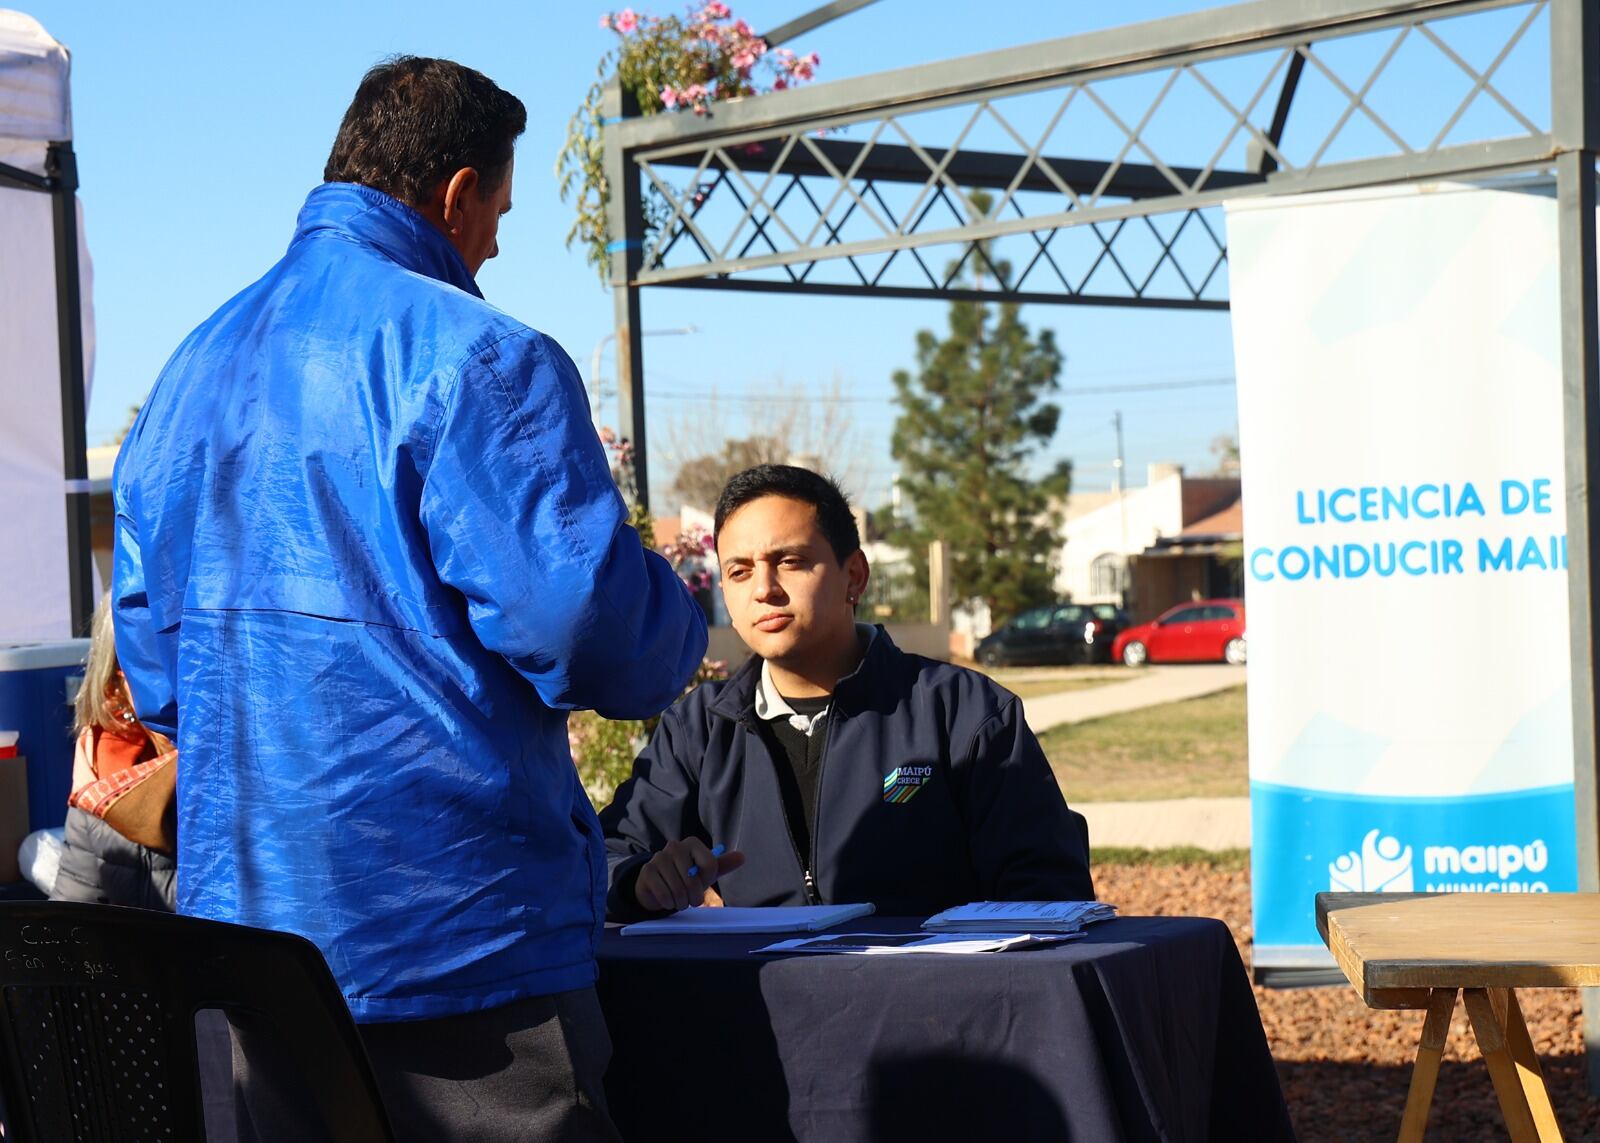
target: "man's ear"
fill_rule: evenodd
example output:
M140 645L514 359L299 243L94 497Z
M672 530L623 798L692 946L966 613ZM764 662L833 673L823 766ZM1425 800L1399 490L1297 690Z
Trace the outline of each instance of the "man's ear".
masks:
M440 190L435 193L439 196L439 215L447 234L457 235L461 233L464 211L476 203L479 187L479 173L475 168L467 167L458 170L447 180L440 184Z
M846 560L845 567L849 595L853 601L859 601L863 597L870 578L870 568L863 550L858 549Z

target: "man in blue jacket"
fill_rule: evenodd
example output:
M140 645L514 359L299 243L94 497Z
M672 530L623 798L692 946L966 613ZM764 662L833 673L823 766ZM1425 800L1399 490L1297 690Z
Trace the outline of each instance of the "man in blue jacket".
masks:
M871 901L882 914L925 915L974 899L1093 899L1083 818L1070 811L1016 697L981 674L899 651L882 628L856 624L854 612L870 573L847 502L832 480L800 468L765 464L732 477L715 508L715 541L730 618L755 655L728 681L703 685L667 712L612 804L603 813L610 877L608 909L613 919L627 919L703 903L755 906Z
M198 327L162 371L122 450L115 475L117 648L141 720L179 743L179 911L306 935L320 947L356 1016L401 1138L613 1138L598 1085L610 1049L592 989L606 878L600 830L568 755L566 713L580 707L623 718L653 715L680 693L705 651L704 615L665 561L643 549L610 477L576 369L558 344L484 302L474 275L497 251L498 218L511 207L513 145L525 126L524 106L481 74L448 61L401 57L364 77L283 260ZM264 1137L301 1138L294 1128L256 1125Z

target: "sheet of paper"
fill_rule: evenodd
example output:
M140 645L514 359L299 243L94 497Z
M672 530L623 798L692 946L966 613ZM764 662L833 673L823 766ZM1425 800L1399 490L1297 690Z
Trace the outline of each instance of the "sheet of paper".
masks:
M822 953L856 955L892 955L913 953L960 954L979 954L1065 942L1082 937L1082 933L1026 934L1005 933L935 934L916 932L893 934L833 934L782 941L751 951L759 953Z
M683 910L665 917L626 925L621 930L622 936L689 934L814 932L848 920L871 914L875 909L871 903L832 905L773 907L697 907Z

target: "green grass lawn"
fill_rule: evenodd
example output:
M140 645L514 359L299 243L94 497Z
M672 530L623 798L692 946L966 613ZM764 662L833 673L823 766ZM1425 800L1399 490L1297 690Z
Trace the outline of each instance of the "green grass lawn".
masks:
M1051 729L1039 737L1069 803L1201 797L1243 796L1249 793L1244 685L1215 694Z
M1248 849L1207 850L1192 846L1180 846L1158 849L1130 847L1093 846L1092 851L1092 863L1095 867L1110 865L1146 867L1153 866L1194 865L1232 872L1248 871L1250 865L1250 853Z

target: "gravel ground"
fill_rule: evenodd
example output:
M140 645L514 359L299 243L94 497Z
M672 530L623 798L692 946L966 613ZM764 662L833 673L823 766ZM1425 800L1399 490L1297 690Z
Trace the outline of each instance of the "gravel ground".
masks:
M1297 1131L1303 1143L1389 1141L1397 1136L1423 1013L1369 1011L1349 986L1335 988L1255 989L1257 1003ZM1097 865L1095 871L1097 894L1127 915L1187 914L1217 916L1230 926L1247 966L1252 952L1249 874L1189 865ZM1518 993L1565 1138L1570 1142L1600 1139L1600 1100L1588 1095L1584 1084L1580 1000L1576 990L1531 990ZM1458 1004L1429 1119L1428 1139L1469 1142L1507 1139L1492 1087L1462 1009Z

